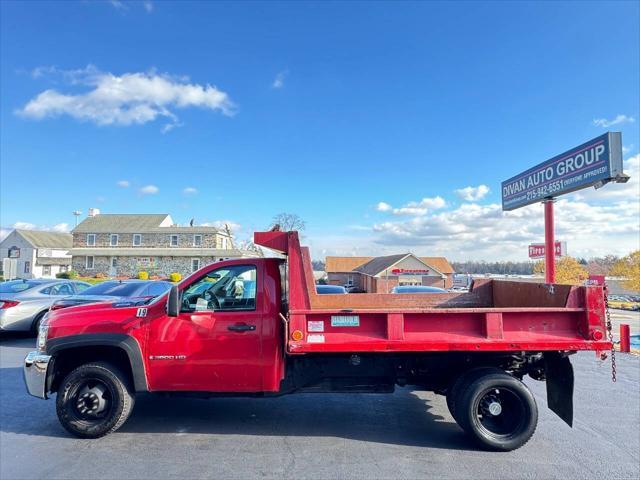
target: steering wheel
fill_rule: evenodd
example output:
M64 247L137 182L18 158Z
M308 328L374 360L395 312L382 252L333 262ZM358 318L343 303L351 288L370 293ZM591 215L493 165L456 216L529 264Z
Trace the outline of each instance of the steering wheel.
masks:
M220 310L221 306L219 300L216 295L210 292L209 291L209 295L207 307L210 310Z

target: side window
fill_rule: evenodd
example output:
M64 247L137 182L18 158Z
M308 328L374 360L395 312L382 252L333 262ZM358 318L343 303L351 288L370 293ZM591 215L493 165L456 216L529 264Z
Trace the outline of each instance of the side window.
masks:
M256 306L256 285L257 271L255 265L240 265L229 267L225 267L214 270L194 282L183 293L182 312L207 311L222 311L255 310Z
M71 287L68 283L62 283L64 284L56 285L52 287L51 294L54 295L73 295L74 293Z

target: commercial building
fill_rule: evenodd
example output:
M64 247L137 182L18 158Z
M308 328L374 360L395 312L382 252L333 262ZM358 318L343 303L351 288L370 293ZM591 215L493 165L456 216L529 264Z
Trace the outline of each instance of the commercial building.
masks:
M94 276L99 273L112 277L131 277L144 270L151 275L165 276L174 272L184 275L189 274L210 263L227 259L258 255L257 252L235 249L230 230L207 226L177 226L169 214L101 214L97 209L91 209L89 216L73 230L72 268L83 276Z
M325 266L329 284L340 285L371 293L389 293L393 287L400 285L415 285L434 286L447 289L453 285L453 278L454 270L445 257L418 257L410 253L378 257L326 257Z
M72 235L68 233L15 229L0 243L0 259L10 259L16 262L16 278L22 279L39 278L54 278L57 273L65 271L71 266L72 258L69 252L72 247ZM7 272L3 272L5 277L8 277Z

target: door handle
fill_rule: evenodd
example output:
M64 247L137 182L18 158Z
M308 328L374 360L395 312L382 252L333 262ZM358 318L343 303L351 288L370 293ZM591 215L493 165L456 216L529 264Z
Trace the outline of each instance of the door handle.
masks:
M228 330L233 331L241 332L248 331L253 331L257 330L255 325L241 324L234 324L236 325L232 325L228 326Z

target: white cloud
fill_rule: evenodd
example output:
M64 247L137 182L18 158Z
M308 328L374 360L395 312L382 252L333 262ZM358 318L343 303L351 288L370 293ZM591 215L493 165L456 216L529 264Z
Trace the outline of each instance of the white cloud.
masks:
M11 233L12 229L8 228L0 228L0 241L2 241Z
M376 210L382 212L390 212L395 215L422 216L426 215L429 211L443 208L446 206L446 202L442 197L438 196L436 197L426 197L419 201L412 201L399 208L394 208L389 204L385 202L379 202L376 207Z
M215 220L217 221L206 222L199 225L206 226L210 226L215 227L219 229L225 229L225 225L228 225L229 227L234 233L242 229L241 224L235 222L230 220Z
M490 191L489 187L483 184L476 187L468 186L464 188L455 190L456 195L461 199L466 201L473 202L483 199Z
M127 188L130 186L130 182L127 180L121 180L117 182L117 186L121 187L122 188Z
M154 7L153 3L149 0L145 0L143 3L143 6L147 13L151 13L153 11Z
M392 206L385 202L379 202L376 207L376 210L382 212L388 212L392 210Z
M119 0L110 0L110 4L117 10L126 10L129 8L128 7L123 1Z
M52 231L59 232L69 232L69 224L67 223L61 223L54 225L51 229Z
M600 127L607 128L615 125L627 123L631 123L635 122L635 118L633 117L622 114L618 114L616 117L610 120L604 118L594 119L593 124Z
M286 70L278 73L272 83L272 88L277 89L284 87L284 83L285 79L288 75L288 70Z
M156 194L159 192L159 188L157 186L153 185L148 185L141 188L140 188L139 192L144 195L149 194Z
M233 115L235 107L228 94L209 84L204 85L189 83L188 78L179 78L165 74L158 74L153 71L148 72L126 73L120 76L101 71L90 65L84 69L69 71L62 71L52 67L44 67L40 70L36 69L33 74L41 76L47 73L59 75L68 84L89 86L94 88L84 93L62 93L52 89L45 90L29 101L23 108L16 111L17 115L36 120L67 115L82 121L89 121L99 125L114 125L125 126L150 122L160 118L168 119L170 127L164 125L163 130L167 131L180 124L174 110L191 107L197 107L214 111L219 111L225 115Z
M28 230L32 230L36 228L36 225L28 222L19 221L13 224L13 228L18 229Z
M190 195L197 194L198 192L198 190L196 188L192 187L187 187L183 189L183 193L186 195Z

